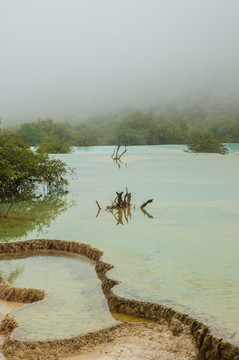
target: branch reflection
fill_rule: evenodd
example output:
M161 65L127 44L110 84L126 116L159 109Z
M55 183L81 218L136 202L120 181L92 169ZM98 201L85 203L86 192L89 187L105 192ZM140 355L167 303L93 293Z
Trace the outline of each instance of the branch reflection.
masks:
M149 218L153 218L153 216L147 212L144 208L141 208L141 210L143 213L145 215Z
M132 218L131 210L130 207L125 207L127 208L120 208L116 210L111 210L109 211L114 217L116 221L116 225L124 225L124 224L129 222Z

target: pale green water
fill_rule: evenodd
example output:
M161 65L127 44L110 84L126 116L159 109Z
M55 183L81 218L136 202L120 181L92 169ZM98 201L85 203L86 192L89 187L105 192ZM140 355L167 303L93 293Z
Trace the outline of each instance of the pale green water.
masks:
M211 327L215 335L235 343L239 344L239 263L238 259L239 249L239 157L231 155L203 154L190 154L183 152L180 146L154 146L150 147L130 147L122 159L128 164L122 164L120 169L111 159L112 147L95 148L91 151L77 151L69 155L61 155L61 158L77 168L78 177L71 182L69 198L75 200L75 206L70 207L66 212L59 215L44 232L30 231L24 239L40 237L66 239L89 243L104 251L103 260L111 263L116 267L108 274L113 278L121 281L120 285L114 288L115 293L125 297L161 303L198 318ZM133 199L135 206L130 220L124 225L117 225L116 219L104 209L115 198L115 191L123 191L126 187L134 194ZM154 202L145 208L154 218L145 216L139 208L141 204L152 197ZM103 209L96 219L97 209L96 199Z
M14 338L25 341L51 340L69 338L92 331L98 330L112 325L116 323L109 311L107 303L101 288L101 284L95 272L94 263L79 256L59 256L59 254L52 255L43 252L33 256L19 259L15 258L0 261L0 274L11 281L10 282L16 286L23 287L44 289L47 293L47 297L42 301L26 305L14 311L14 316L20 324L14 334Z

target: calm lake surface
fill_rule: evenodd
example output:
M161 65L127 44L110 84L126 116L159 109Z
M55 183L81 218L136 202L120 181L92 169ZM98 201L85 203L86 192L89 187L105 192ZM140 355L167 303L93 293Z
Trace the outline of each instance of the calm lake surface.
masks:
M184 152L185 146L141 146L129 147L127 152L122 158L123 163L119 166L112 161L111 157L114 147L76 148L73 154L58 156L68 164L76 168L76 175L70 183L67 199L71 205L47 226L29 230L24 236L12 235L11 241L45 237L78 241L88 243L104 251L103 260L116 266L108 274L111 278L121 281L114 289L115 293L125 297L164 304L198 319L210 326L214 334L239 345L239 181L239 157L232 154L239 149L237 145L232 145L230 154L224 156L216 154L191 154ZM115 191L125 191L126 187L133 195L132 202L135 206L129 214L112 214L104 209L115 199ZM35 257L25 260L24 269L35 270ZM140 205L149 199L155 200L145 208L147 214L140 211ZM46 289L45 284L37 282L28 286L25 282L25 287L36 287ZM68 266L60 256L58 266L64 270ZM20 283L24 277L24 271L16 277ZM0 264L2 271L7 268L3 260ZM96 199L102 209L96 217L98 210ZM85 311L87 317L92 319L92 313ZM5 233L0 231L0 238L4 239ZM60 323L58 327L69 326ZM43 281L47 281L46 273ZM17 309L18 314L23 310Z

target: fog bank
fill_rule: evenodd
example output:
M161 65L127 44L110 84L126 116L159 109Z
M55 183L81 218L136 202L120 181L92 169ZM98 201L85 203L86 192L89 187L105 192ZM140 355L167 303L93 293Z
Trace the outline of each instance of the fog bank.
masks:
M239 11L239 1L233 0L115 0L0 0L0 42L1 46L0 75L0 115L5 125L14 122L34 121L38 118L50 117L56 120L68 120L84 117L88 113L129 106L142 108L160 104L167 99L172 100L195 91L223 93L238 95L239 55L238 39L239 29L238 15Z

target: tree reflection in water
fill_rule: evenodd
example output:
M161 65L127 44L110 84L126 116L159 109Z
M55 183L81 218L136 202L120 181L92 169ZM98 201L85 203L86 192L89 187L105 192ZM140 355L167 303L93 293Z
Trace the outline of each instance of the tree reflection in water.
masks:
M28 200L16 202L11 210L11 215L6 219L0 221L0 241L5 242L19 239L26 236L29 232L34 231L41 232L45 229L50 227L51 223L57 218L57 216L65 212L70 206L74 205L74 200L69 201L67 198L66 193L57 194L42 196ZM1 210L7 205L5 204L0 204Z
M5 264L4 271L2 268L0 271L0 277L2 277L7 280L10 284L13 284L14 282L18 277L18 276L22 274L24 270L24 266L23 265L19 266L20 265L12 267L12 263L10 260ZM3 258L0 259L4 259L4 256Z

